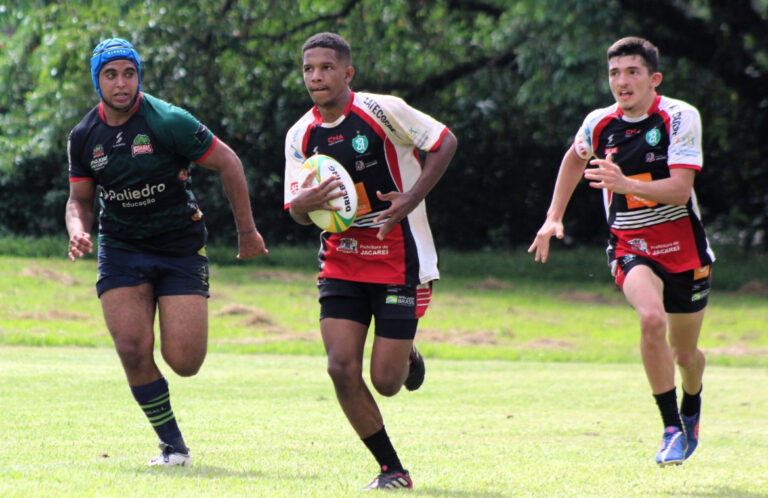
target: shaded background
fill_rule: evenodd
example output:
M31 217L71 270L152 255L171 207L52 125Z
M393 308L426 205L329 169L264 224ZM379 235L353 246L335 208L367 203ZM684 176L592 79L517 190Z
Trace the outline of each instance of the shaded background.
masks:
M614 40L627 35L645 36L659 46L664 80L658 92L688 101L700 109L704 128L705 166L696 181L698 199L712 242L765 253L768 221L768 0L643 0L498 1L442 0L213 1L209 2L116 1L84 2L22 1L11 4L0 2L0 235L66 235L63 218L68 193L66 139L70 130L98 100L91 82L89 63L91 49L105 37L124 37L135 44L142 58L142 90L188 109L239 154L246 169L256 221L269 246L317 241L317 230L296 225L283 210L283 147L285 132L311 105L301 77L300 47L307 37L319 31L336 31L351 42L356 75L352 90L395 94L448 125L459 139L459 149L446 175L427 199L435 237L441 246L457 249L510 248L529 244L545 216L560 160L587 112L613 103L607 84L605 51ZM576 191L565 217L567 244L603 244L606 235L600 194L583 184ZM194 167L193 188L205 212L212 244L233 242L234 222L217 175Z

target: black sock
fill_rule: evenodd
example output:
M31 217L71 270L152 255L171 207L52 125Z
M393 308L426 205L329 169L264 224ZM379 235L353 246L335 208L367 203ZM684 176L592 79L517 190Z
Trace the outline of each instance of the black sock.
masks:
M374 456L381 467L383 471L402 471L403 468L395 450L394 449L384 427L380 430L372 435L362 439L364 443Z
M133 395L147 417L161 441L173 447L176 452L188 453L188 449L185 444L171 407L168 385L166 378L162 377L156 381L140 386L130 386Z
M680 412L684 416L690 417L700 412L701 406L701 394L703 387L695 394L688 394L685 390L685 386L683 386L683 395Z
M682 424L677 404L676 391L674 387L672 390L659 394L655 394L653 395L659 408L665 427L673 426L682 429Z

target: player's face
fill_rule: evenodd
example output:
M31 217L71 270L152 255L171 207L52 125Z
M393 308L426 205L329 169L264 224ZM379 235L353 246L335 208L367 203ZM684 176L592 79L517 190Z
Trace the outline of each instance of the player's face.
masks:
M104 103L115 111L124 112L130 111L133 107L137 98L139 81L136 67L131 61L119 59L108 63L102 68L99 77L99 83Z
M354 70L347 61L338 59L335 51L328 48L317 47L306 50L303 55L303 76L306 87L313 101L321 110L325 110L340 114L347 105L351 91L349 85L354 74Z
M623 112L627 117L640 117L649 110L655 99L655 89L661 82L661 73L650 73L642 58L636 54L624 56L614 57L609 60L609 83L612 94Z

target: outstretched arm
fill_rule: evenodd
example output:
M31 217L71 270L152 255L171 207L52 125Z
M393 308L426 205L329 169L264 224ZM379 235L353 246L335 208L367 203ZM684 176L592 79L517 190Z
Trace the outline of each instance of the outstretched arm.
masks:
M564 238L564 229L562 220L569 201L584 171L587 161L579 157L571 146L562 159L555 186L551 203L547 213L546 219L528 250L529 254L535 251L535 261L545 263L548 257L551 236L555 236L559 239Z
M263 238L256 228L252 213L245 174L240 159L228 145L219 140L213 150L205 160L199 163L205 167L219 172L224 190L230 202L234 214L238 235L239 250L237 259L249 259L261 255L268 254Z

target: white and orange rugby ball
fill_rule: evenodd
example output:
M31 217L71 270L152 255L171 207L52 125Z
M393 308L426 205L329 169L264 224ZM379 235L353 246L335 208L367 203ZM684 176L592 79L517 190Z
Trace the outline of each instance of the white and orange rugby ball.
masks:
M318 210L307 213L314 224L323 230L330 232L337 233L347 230L354 222L357 213L358 205L357 193L352 178L342 165L334 159L326 155L316 154L307 159L301 167L300 174L301 183L315 170L315 180L312 185L315 185L332 176L343 182L333 193L340 191L344 194L327 202L329 206L341 208L337 211L329 210Z

